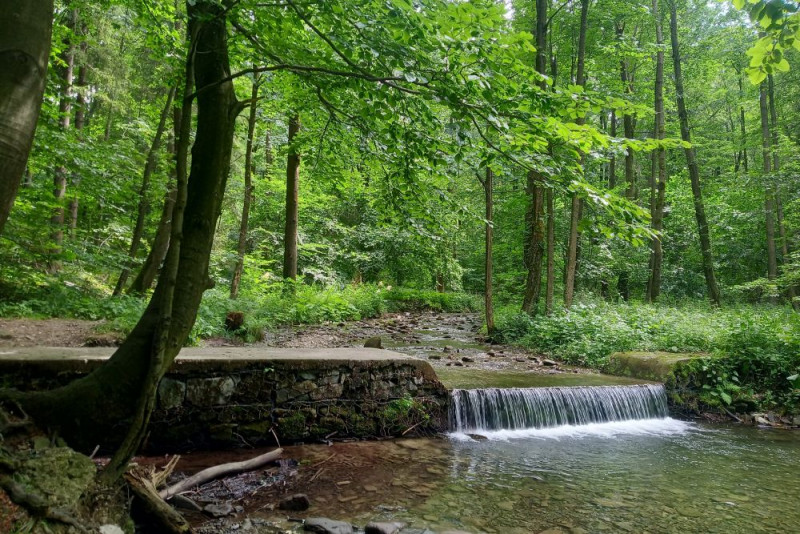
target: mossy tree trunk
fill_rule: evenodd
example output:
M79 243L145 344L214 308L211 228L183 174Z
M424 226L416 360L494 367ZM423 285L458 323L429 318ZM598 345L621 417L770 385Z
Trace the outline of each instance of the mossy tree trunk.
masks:
M101 436L127 434L125 451L116 455L117 466L124 465L141 440L153 405L158 382L177 356L193 325L203 292L210 286L208 274L209 257L229 169L235 119L242 107L236 100L230 77L226 32L225 7L210 1L187 2L189 29L186 95L190 94L193 80L197 88L197 123L190 174L179 162L187 160L180 155L187 150L191 123L191 96L184 96L181 133L178 143L178 194L173 216L173 232L165 265L150 303L132 332L108 361L86 377L53 391L21 394L16 397L39 424L58 431L74 448L90 450Z

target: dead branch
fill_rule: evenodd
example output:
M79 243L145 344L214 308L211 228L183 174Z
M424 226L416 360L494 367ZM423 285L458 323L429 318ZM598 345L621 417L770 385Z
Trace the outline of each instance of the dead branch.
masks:
M123 476L134 494L143 505L147 516L157 521L164 531L173 534L189 534L194 531L184 517L161 498L153 482L154 471L137 468L133 468Z
M205 469L186 479L174 485L160 491L158 494L163 500L169 500L172 496L185 491L193 487L221 477L257 469L270 462L278 458L282 455L282 449L279 448L246 461L227 463Z

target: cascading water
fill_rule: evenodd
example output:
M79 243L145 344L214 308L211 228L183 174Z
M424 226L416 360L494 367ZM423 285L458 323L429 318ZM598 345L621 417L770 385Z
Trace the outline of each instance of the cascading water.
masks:
M532 388L513 388L503 389L495 388L466 390L458 389L452 391L449 414L451 431L464 433L487 431L535 429L574 425L660 418L668 417L667 399L663 385L657 384L627 386L567 387Z

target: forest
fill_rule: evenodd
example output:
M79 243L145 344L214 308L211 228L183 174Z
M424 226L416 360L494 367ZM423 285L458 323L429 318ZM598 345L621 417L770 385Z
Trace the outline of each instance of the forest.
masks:
M756 409L798 414L800 403L800 4L784 0L614 0L276 0L103 0L45 0L29 3L5 2L0 39L0 318L71 318L98 321L97 336L120 344L109 363L82 380L50 392L10 394L35 420L69 435L103 431L112 420L132 420L104 476L118 479L143 438L159 381L182 347L218 336L258 344L268 330L287 325L337 323L379 316L388 311L429 309L480 314L486 340L520 346L574 365L601 369L613 351L703 352L722 356L700 369L706 406L732 412Z

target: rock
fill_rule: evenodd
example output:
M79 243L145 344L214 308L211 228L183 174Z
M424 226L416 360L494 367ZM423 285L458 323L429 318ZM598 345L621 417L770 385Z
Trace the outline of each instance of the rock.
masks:
M549 359L545 359L541 361L544 366L556 366L557 364L558 363L554 361Z
M497 356L495 355L497 354L493 351L487 351L487 355L491 357Z
M51 446L51 442L49 438L45 436L35 436L32 441L33 449L38 451L39 450L46 449Z
M405 527L405 523L395 522L371 522L365 526L364 534L395 534Z
M99 527L99 534L125 534L124 530L120 526L113 524L107 524Z
M449 346L445 345L442 350L442 352L447 353L448 353L452 352L452 348Z
M770 425L770 421L766 418L765 418L763 414L756 414L754 417L756 424L765 425Z
M515 356L514 361L519 362L525 362L526 360L525 358L517 357L516 358Z
M285 498L279 503L278 508L283 510L296 511L306 511L310 506L310 501L306 494L296 494Z
M187 381L186 388L186 399L196 406L206 406L221 405L227 403L235 389L235 382L231 377L227 376L201 379L191 379Z
M459 361L452 362L454 366L463 367L464 365L463 363Z
M428 359L435 360L441 360L441 356L439 355L430 355L429 354Z
M469 437L476 441L484 441L488 440L488 437L478 434L467 434Z
M467 356L461 358L462 362L469 363L475 362L474 361L474 359L469 357L465 357Z
M367 339L364 344L364 348L373 348L382 349L382 341L380 336L374 336Z
M5 331L1 331L0 329L0 339L4 340L8 340L13 339L14 336L10 333Z
M218 518L228 516L234 514L234 510L233 506L229 503L213 503L205 506L203 509L204 512L213 517Z
M333 520L325 518L309 518L305 520L304 527L304 531L308 532L312 532L320 534L353 534L353 527L348 523Z
M796 415L798 416L794 416L792 420L792 424L796 426L800 426L800 415Z
M176 508L187 510L196 511L202 511L203 509L200 505L193 500L189 498L179 494L173 496L168 502Z
M179 407L183 404L186 393L186 385L184 382L167 378L163 378L160 383L158 389L158 401L161 408L167 410Z

